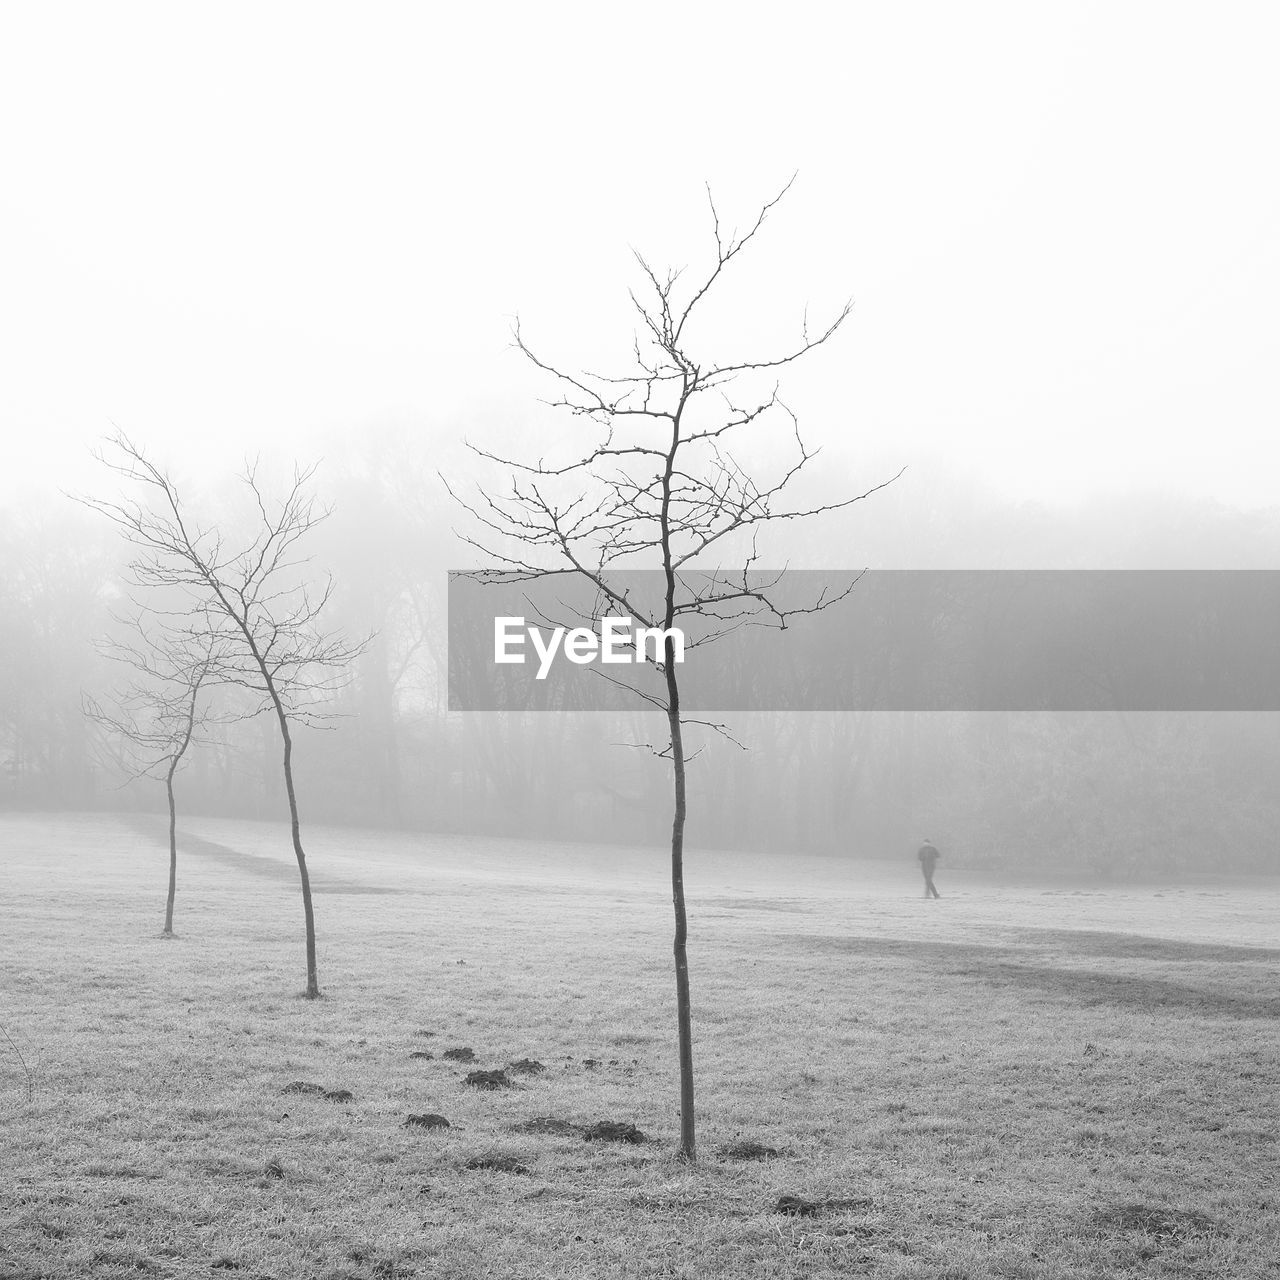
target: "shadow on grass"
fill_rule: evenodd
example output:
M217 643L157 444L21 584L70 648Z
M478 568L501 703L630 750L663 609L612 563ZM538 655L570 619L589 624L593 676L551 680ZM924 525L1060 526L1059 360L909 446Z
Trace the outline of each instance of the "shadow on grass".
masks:
M188 854L196 855L250 875L296 885L299 879L296 863L291 859L287 862L248 853L220 843L210 841L179 829L178 834L178 858ZM376 895L392 895L402 891L392 887L380 886L334 877L317 876L308 858L313 894ZM127 820L130 826L167 848L168 842L168 821L160 815L130 815Z
M1280 949L1157 938L1136 934L1089 930L1073 930L1025 928L1016 930L1015 939L1033 946L1052 946L1080 955L1171 961L1217 962L1260 961L1280 958Z
M725 908L733 910L767 911L790 913L808 913L813 910L812 906L795 900L739 898L731 897L708 897L693 900L698 908Z
M778 942L818 950L916 961L934 977L942 975L972 979L993 986L1029 988L1085 1005L1108 1005L1150 1011L1185 1012L1250 1019L1280 1017L1280 996L1270 994L1273 985L1266 971L1233 967L1229 978L1239 989L1228 992L1146 974L1103 972L1047 963L1037 947L883 938L845 938L827 935L793 935ZM1171 960L1213 963L1265 959L1280 954L1274 950L1167 941L1123 934L1087 933L1077 954L1123 958ZM1070 947L1079 935L1066 931L1019 930L1017 936L1035 935L1036 941ZM1104 950L1103 939L1115 939L1115 950ZM1151 950L1139 945L1150 942Z

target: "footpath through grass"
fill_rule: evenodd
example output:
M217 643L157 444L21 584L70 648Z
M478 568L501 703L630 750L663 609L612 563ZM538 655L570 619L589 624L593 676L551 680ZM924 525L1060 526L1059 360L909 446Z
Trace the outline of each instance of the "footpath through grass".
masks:
M941 902L918 900L914 868L691 854L690 877L700 1164L678 1162L669 906L662 852L317 830L310 835L324 1000L304 1002L301 914L285 828L193 819L181 856L176 940L163 941L164 832L143 821L10 815L0 819L0 1030L0 1130L0 1277L162 1276L315 1277L891 1277L897 1280L1143 1276L1254 1278L1280 1275L1278 886L1261 882L1098 891L940 876ZM584 1131L601 1120L637 1127L645 1142L587 1140Z

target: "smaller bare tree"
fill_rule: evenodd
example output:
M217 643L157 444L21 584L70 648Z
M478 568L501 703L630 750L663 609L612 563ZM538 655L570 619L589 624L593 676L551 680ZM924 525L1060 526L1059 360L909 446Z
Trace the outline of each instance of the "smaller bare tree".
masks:
M127 566L133 583L182 602L164 609L172 627L194 642L209 636L218 647L217 680L249 693L252 713L269 712L276 718L282 744L282 764L290 816L292 845L299 872L304 911L308 999L320 996L311 883L303 845L293 762L293 726L321 722L329 716L328 699L348 681L350 666L369 641L353 642L322 629L321 618L334 590L331 576L316 586L300 544L329 515L308 490L316 467L296 468L282 500L270 501L253 464L241 476L249 499L252 527L240 538L230 542L218 524L204 524L189 512L172 477L122 432L118 431L98 457L107 467L142 490L148 501L84 499L87 505L113 521L135 553Z
M206 635L201 644L193 635L177 635L160 626L149 627L144 614L127 623L129 639L109 638L99 646L110 659L127 667L131 675L110 706L105 707L89 694L83 700L85 714L107 734L115 763L131 779L147 777L162 780L166 788L169 822L169 880L163 936L172 937L177 878L177 812L174 778L201 731L215 719L208 701L201 705L201 695L216 679L219 657L217 640Z

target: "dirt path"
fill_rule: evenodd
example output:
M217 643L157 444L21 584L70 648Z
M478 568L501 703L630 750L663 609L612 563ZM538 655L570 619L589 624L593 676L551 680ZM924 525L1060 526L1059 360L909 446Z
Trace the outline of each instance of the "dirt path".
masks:
M224 844L209 840L179 828L178 845L180 856L195 855L252 875L283 882L296 883L298 876L296 864L245 852ZM318 895L387 895L399 893L400 889L342 877L327 876L322 870L318 875L308 858L313 892ZM166 847L168 842L167 822L163 817L152 815L132 815L127 819L128 825Z

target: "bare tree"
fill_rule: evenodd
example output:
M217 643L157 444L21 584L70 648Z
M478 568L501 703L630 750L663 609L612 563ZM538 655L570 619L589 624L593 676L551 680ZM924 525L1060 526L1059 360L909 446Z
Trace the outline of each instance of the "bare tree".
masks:
M174 778L199 731L211 721L210 709L200 705L200 692L212 682L217 665L216 642L207 636L203 645L193 645L188 637L176 642L159 631L148 628L143 616L133 619L131 640L109 639L101 647L115 661L126 664L134 673L111 707L105 707L91 696L84 697L84 712L114 739L116 761L130 777L157 777L165 784L169 818L169 876L163 936L172 937L177 874L176 802Z
M793 609L780 604L779 576L757 572L757 536L765 527L847 507L882 487L820 504L793 504L792 491L817 452L805 447L795 414L782 402L773 374L831 340L850 312L848 303L816 331L803 322L799 338L779 354L710 360L693 336L708 299L791 186L790 182L759 211L746 233L727 233L709 194L716 254L706 270L685 286L681 269L659 274L637 253L643 287L630 295L639 320L629 368L614 374L570 373L534 352L516 321L514 346L559 388L550 405L583 425L591 437L565 462L518 460L478 448L474 451L510 476L501 489L481 486L476 498L455 495L481 528L463 538L501 568L478 573L498 581L569 573L594 584L601 607L663 630L660 692L642 695L665 714L665 741L658 753L670 760L673 791L671 858L681 1111L680 1154L695 1160L694 1083L683 854L687 811L686 724L700 724L726 734L725 726L684 717L672 629L698 619L703 633L685 644L686 650L714 641L746 624L785 627L790 615L823 609L848 592L837 591ZM778 459L770 478L756 478L729 448L754 430ZM660 571L660 601L648 607L619 572L647 567Z
M350 664L364 646L321 629L321 616L334 588L331 577L313 591L300 544L328 514L308 491L315 468L296 469L281 501L270 502L252 464L243 473L254 527L236 542L228 542L219 526L203 524L189 513L172 478L123 433L117 433L98 458L115 473L142 487L148 501L85 499L86 503L115 523L134 550L128 569L134 583L180 599L164 608L171 629L193 643L209 637L217 648L216 680L246 690L254 701L253 712L272 712L280 733L293 848L299 872L304 909L308 998L319 997L314 914L309 874L302 840L293 764L293 725L324 720L326 699L346 682Z

